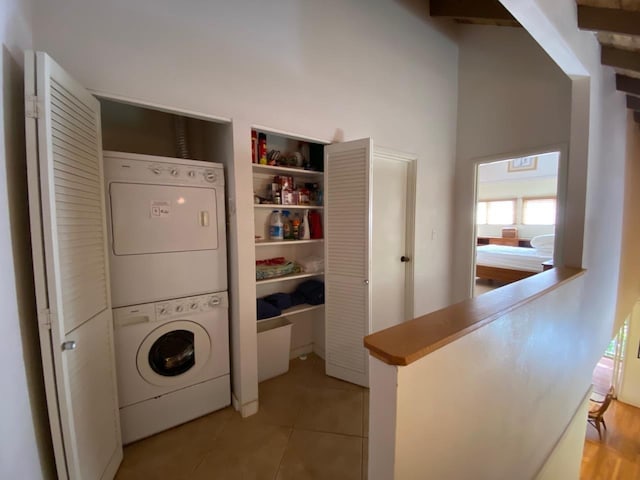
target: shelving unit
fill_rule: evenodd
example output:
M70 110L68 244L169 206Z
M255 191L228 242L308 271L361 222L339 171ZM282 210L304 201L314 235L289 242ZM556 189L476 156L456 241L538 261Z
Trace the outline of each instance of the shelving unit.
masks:
M274 209L283 210L301 209L302 210L306 209L309 210L321 210L325 207L314 205L294 205L272 204L254 204L254 208L264 208L272 210Z
M272 246L299 245L309 244L320 243L324 242L324 239L311 239L307 240L284 240L280 241L280 240L276 241L266 240L255 240L256 247Z
M282 311L282 314L278 316L267 318L269 319L258 320L258 323L277 318L285 317L286 316L290 316L302 313L315 311L324 308L324 304L320 305L301 304Z
M301 215L304 210L312 210L322 212L324 208L322 205L289 205L263 203L254 205L254 220L255 234L262 238L255 241L256 253L256 261L276 257L284 257L288 260L298 260L311 256L324 257L323 239L269 241L268 228L272 210L289 210L293 214ZM294 184L311 183L319 184L322 189L324 180L324 172L293 167L264 165L252 163L254 194L263 197L267 197L275 176L288 176L293 177ZM256 293L258 298L277 292L291 293L297 288L298 284L310 278L323 276L323 272L289 274L279 277L256 281ZM299 139L257 130L261 133L266 133L267 139L267 150L275 149L282 152L283 156L289 156L294 152L300 151L304 153L304 148ZM283 315L289 316L312 311L314 308L295 308L286 311ZM317 153L321 145L313 143ZM307 142L310 152L312 147L312 142Z
M301 169L303 168L297 168L278 166L273 166L257 164L252 164L254 174L258 173L274 175L287 175L304 178L315 178L319 179L323 177L323 172Z
M322 272L302 273L291 274L262 280L256 280L256 285L262 285L271 283L275 283L294 280L320 276L324 275L323 270Z

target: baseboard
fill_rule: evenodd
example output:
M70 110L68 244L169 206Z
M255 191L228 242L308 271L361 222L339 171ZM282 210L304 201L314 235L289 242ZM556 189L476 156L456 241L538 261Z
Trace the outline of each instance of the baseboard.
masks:
M324 345L319 345L315 343L313 345L313 353L325 360L325 352Z
M259 401L257 400L252 401L242 406L233 392L232 394L232 404L234 409L240 413L243 418L249 417L249 416L253 415L258 412L259 406Z

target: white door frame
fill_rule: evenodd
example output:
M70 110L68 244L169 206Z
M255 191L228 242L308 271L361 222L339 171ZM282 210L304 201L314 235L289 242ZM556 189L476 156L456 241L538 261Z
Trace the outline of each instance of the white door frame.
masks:
M405 316L404 321L410 320L414 318L414 294L415 252L415 229L417 174L417 155L403 152L387 147L377 147L374 142L372 157L373 162L377 156L386 157L392 160L406 162L407 166L406 208L405 223L405 255L409 257L410 261L405 265ZM372 195L376 195L375 191Z

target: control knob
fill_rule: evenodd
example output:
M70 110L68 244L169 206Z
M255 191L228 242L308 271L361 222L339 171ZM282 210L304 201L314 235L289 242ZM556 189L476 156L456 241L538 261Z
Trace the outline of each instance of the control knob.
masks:
M155 174L158 175L161 173L161 169L157 167L151 167L151 171Z
M176 168L172 168L170 171L171 175L174 176L178 176L179 172L180 171Z
M196 174L195 171L192 170L188 172L188 176L191 178L195 177Z
M190 308L191 310L195 310L199 308L199 304L197 302L193 302L192 304L191 302Z
M214 307L220 305L221 301L219 297L213 297L209 300L208 304L210 307Z
M169 313L169 310L166 305L161 305L158 310L160 315L165 315Z
M181 313L184 309L183 305L179 304L181 305L176 306L175 311L179 313Z
M214 182L217 178L217 176L215 172L211 171L207 171L204 173L204 177L207 182Z

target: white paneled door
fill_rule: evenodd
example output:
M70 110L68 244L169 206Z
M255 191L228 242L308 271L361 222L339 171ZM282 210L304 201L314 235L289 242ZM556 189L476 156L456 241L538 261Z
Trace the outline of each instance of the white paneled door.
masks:
M30 219L40 338L48 407L58 478L91 480L113 478L122 459L122 452L116 384L112 318L107 255L100 115L100 103L43 52L25 52L26 129Z

